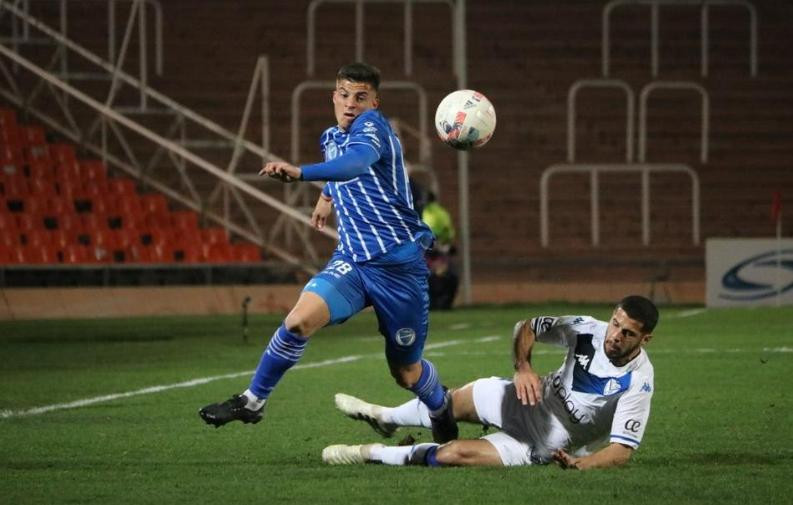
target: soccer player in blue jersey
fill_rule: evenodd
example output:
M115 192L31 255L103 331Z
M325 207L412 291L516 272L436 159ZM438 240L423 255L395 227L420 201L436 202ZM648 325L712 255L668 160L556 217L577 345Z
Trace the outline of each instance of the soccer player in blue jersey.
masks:
M259 173L285 181L327 181L311 216L311 223L321 229L335 206L340 242L326 267L306 284L296 304L271 339L247 390L226 401L206 406L199 413L206 423L219 427L233 420L257 424L262 418L264 406L273 389L286 371L300 359L311 336L325 325L342 323L369 305L374 307L381 333L386 339L386 358L392 375L399 385L413 392L428 410L434 439L441 443L457 438L457 425L451 413L451 395L443 388L434 365L422 357L428 326L428 271L424 258L424 251L431 246L433 235L414 210L400 142L378 107L379 70L365 63L344 65L338 72L332 98L337 125L326 129L319 140L325 162L299 166L283 162L268 162Z

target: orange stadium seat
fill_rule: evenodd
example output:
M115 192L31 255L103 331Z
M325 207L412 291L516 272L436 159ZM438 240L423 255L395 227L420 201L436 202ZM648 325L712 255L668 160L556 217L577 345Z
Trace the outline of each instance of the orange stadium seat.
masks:
M63 259L63 263L68 264L82 264L95 262L91 258L88 248L84 245L75 243L70 243L62 250Z
M42 127L33 125L22 125L18 127L19 133L19 140L23 146L43 146L47 144L44 130Z
M37 247L47 245L51 245L51 237L50 233L46 230L42 229L33 229L24 233L24 245L31 247Z
M0 246L4 246L9 249L18 247L21 245L20 236L19 232L15 229L0 229Z
M0 244L0 264L3 265L11 263L11 251L7 248Z
M105 182L107 181L107 170L105 164L100 160L84 160L86 161L79 161L81 177L86 183Z
M0 128L11 126L17 126L17 118L15 110L8 108L4 107L0 107Z
M53 198L56 194L56 188L50 180L39 178L33 178L28 181L28 186L30 193L43 198Z
M20 128L11 125L6 127L0 127L0 143L7 145L14 146L21 146L20 135Z
M49 241L56 250L64 250L68 244L76 243L77 239L75 232L61 229L57 229L48 231L49 235Z
M224 228L216 227L209 227L211 228L206 228L201 231L202 238L204 243L210 244L214 244L223 243L228 244L228 234Z
M260 247L252 243L244 242L235 244L232 246L233 260L237 262L260 262L262 259L262 252Z
M55 180L55 174L52 163L47 160L36 160L28 163L25 171L29 179L41 179L51 181Z
M111 178L107 179L109 193L116 195L120 195L137 196L135 181L129 178L125 178Z
M49 149L50 158L55 161L57 165L76 165L77 161L75 148L72 144L62 143L53 143L55 144L50 144Z
M16 232L17 228L17 223L15 219L13 214L9 213L5 207L5 203L3 200L2 205L3 208L0 208L0 230L7 230L11 231Z
M172 226L180 230L198 230L198 215L195 211L187 210L177 210L170 213Z
M225 242L209 243L206 242L202 244L202 249L205 261L211 263L225 263L233 261L233 254L231 245Z

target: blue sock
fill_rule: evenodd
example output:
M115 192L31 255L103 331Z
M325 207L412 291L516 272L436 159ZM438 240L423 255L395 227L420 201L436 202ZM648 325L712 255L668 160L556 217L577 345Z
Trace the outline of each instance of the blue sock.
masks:
M423 359L421 360L422 368L422 372L420 377L416 384L409 389L429 408L431 413L440 410L444 405L445 397L444 392L437 373L432 363Z
M425 457L425 464L430 467L439 467L443 465L437 459L436 454L439 446L434 446L427 450Z
M302 356L308 340L288 331L282 323L274 334L263 354L248 389L260 399L266 399L287 370L293 366Z

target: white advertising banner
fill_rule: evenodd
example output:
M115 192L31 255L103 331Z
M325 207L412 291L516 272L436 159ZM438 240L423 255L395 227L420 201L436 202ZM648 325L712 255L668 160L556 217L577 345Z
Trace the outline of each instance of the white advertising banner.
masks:
M706 306L711 307L766 305L793 305L793 239L769 239L707 239L706 244Z

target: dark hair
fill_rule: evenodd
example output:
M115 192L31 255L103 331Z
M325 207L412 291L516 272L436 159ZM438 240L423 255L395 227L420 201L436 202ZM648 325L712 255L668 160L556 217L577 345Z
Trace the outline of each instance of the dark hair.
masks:
M642 323L642 330L647 333L651 333L657 324L659 316L658 310L654 303L645 297L637 295L631 295L625 297L618 303L617 307L623 309L630 318Z
M350 81L371 84L375 91L379 90L380 78L380 70L373 66L362 62L355 62L343 66L339 69L336 76L337 80L346 79Z

